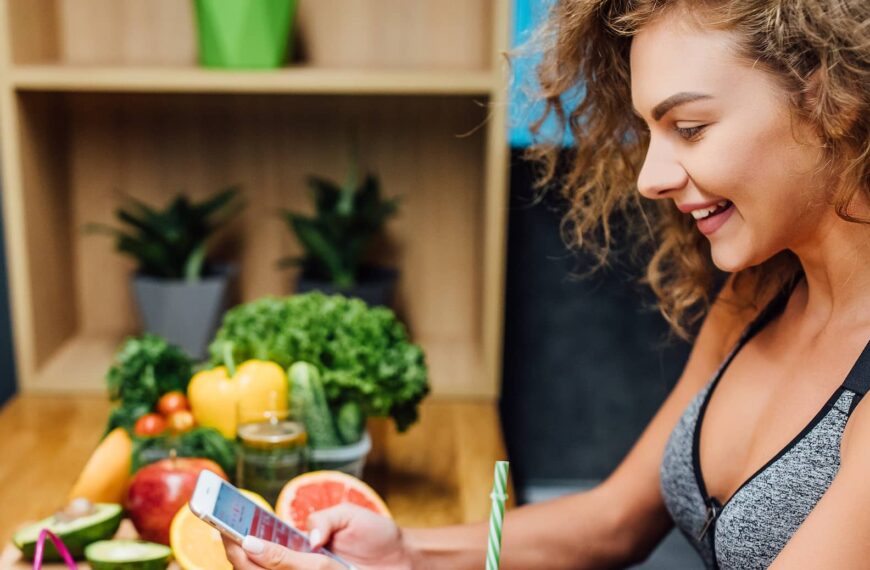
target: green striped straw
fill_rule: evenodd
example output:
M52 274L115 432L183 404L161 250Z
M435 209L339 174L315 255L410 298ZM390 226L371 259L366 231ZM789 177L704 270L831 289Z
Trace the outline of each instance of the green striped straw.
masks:
M486 570L497 570L499 566L505 503L508 497L506 493L506 487L509 463L505 461L496 461L493 490L491 495L492 503L489 531L488 548L486 563Z

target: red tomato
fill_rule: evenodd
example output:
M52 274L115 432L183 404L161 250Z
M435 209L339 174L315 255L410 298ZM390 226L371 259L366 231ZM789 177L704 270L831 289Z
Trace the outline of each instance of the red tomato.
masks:
M176 433L180 433L188 431L194 427L195 421L191 412L187 410L180 410L171 414L168 418L168 425L171 430Z
M150 413L142 416L136 421L134 428L134 433L139 436L154 436L162 434L167 428L166 420L161 415L154 413Z
M186 396L180 391L172 391L165 394L158 400L157 409L161 414L167 417L178 411L185 410L189 410L189 405Z

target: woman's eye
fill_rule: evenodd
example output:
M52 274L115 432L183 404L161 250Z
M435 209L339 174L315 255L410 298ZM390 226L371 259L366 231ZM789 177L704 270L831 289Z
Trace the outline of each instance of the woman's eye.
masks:
M680 127L674 126L674 129L678 134L680 136L687 140L692 140L696 138L702 131L707 125L696 125L698 126L686 127Z

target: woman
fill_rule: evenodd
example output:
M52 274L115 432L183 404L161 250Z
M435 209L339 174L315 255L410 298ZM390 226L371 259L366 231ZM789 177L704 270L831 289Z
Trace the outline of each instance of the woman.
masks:
M576 243L597 253L603 263L612 242L607 221L617 210L635 222L635 243L651 240L656 251L646 273L664 315L682 335L700 314L705 316L683 375L631 452L607 480L589 492L514 510L506 516L502 568L621 568L643 560L675 524L686 535L710 568L858 568L870 566L870 405L859 404L870 383L870 4L865 0L742 0L711 2L668 0L562 0L553 8L551 46L539 70L547 103L573 132L577 145L566 176L558 178L571 204L568 227ZM345 506L312 516L312 541L328 545L360 568L481 568L485 559L486 524L427 530L402 530L375 515ZM242 548L228 544L228 555L237 568L338 568L321 556L296 554L252 539ZM540 147L535 153L545 161L545 182L556 182L556 149ZM707 311L714 266L732 275ZM585 85L585 98L570 111L561 106L578 85Z

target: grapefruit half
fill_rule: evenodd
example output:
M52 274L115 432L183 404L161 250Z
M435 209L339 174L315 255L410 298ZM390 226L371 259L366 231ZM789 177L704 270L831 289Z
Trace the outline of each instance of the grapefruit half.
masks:
M288 482L282 490L276 503L276 515L300 531L307 532L307 519L313 513L343 503L351 503L365 508L382 515L392 518L391 513L382 499L370 486L355 477L341 472L324 470L311 472L296 477Z

